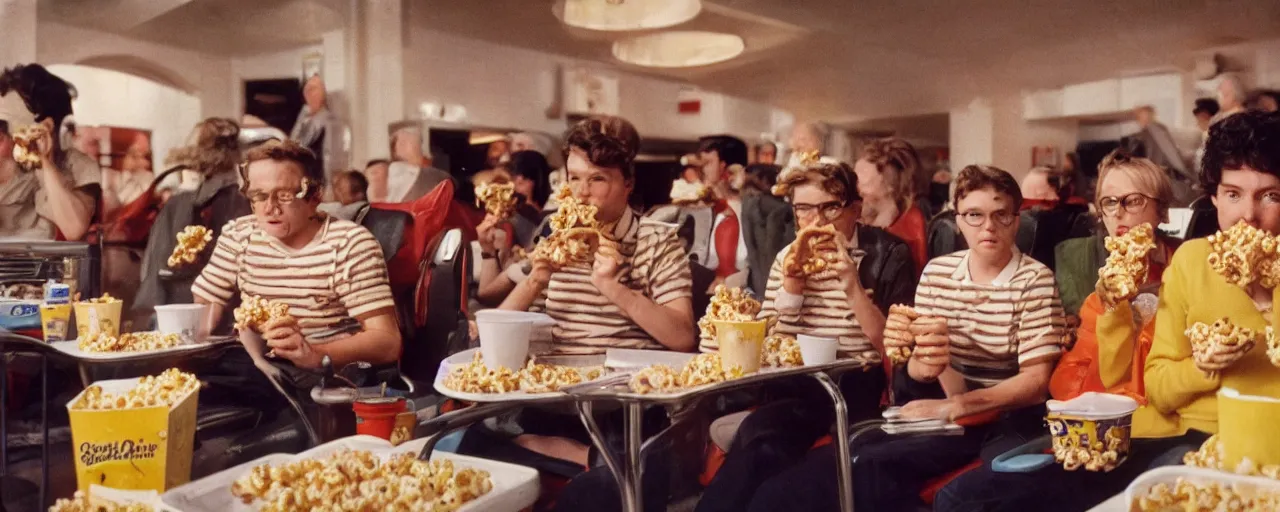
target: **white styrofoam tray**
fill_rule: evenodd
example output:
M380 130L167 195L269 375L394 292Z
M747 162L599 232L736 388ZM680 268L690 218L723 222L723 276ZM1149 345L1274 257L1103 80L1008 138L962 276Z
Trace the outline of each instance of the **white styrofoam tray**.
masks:
M151 490L123 490L91 484L88 492L91 501L104 500L120 505L143 504L148 505L157 512L181 512L163 503L158 492Z
M80 349L78 340L69 340L49 343L53 348L75 358L85 360L107 361L123 359L129 359L202 349L216 344L216 342L207 341L188 344L181 344L171 347L157 350L125 352L88 352Z
M384 439L372 436L352 436L327 443L297 455L273 454L219 472L170 490L161 496L165 505L186 512L245 512L257 510L262 503L244 504L231 493L230 489L235 480L247 473L255 466L265 463L275 465L308 458L322 457L343 449L370 451L384 458L406 452L418 454L426 442L424 438L393 446ZM460 512L516 512L532 505L539 495L538 475L536 470L518 465L437 451L432 454L432 460L449 459L458 469L473 468L489 472L494 489L460 508Z
M539 400L554 396L563 396L563 392L530 393L519 390L508 393L471 393L455 391L442 385L452 366L468 364L473 361L474 355L479 349L473 348L456 353L448 357L441 362L433 387L440 394L455 399L470 402L485 402L530 401ZM539 358L554 360L553 364L572 366L600 366L602 362L600 356L539 356Z

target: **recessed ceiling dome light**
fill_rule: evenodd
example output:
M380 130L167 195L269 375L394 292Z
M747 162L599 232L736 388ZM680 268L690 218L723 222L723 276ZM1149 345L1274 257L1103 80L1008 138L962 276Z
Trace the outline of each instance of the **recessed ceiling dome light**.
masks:
M553 12L561 21L570 26L584 29L602 31L630 31L655 29L671 27L688 21L697 16L701 9L701 0L557 0L553 7Z
M742 54L745 49L744 39L734 34L700 31L669 31L627 38L614 42L612 49L613 56L623 62L647 67L668 68L697 67L727 61Z

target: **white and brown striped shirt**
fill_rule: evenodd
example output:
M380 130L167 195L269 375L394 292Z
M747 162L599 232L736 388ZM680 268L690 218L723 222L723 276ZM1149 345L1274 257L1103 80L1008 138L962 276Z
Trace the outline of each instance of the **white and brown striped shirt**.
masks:
M581 354L602 353L606 348L665 349L596 288L591 281L591 263L580 263L554 272L542 296L536 300L533 309L543 310L555 320L553 350L558 353ZM661 305L680 299L692 297L692 282L689 259L674 225L644 219L634 211L628 210L614 227L613 238L618 241L623 261L619 269L620 283Z
M840 355L860 354L875 360L879 359L880 355L858 322L849 304L844 285L836 271L828 269L808 278L805 283L803 292L799 295L788 293L783 287L784 274L783 267L786 256L790 253L793 243L780 250L771 267L764 300L759 318L777 317L769 334L784 334L794 336L801 334L838 339ZM857 234L851 238L851 249L856 249Z
M304 336L314 343L327 341L311 339L312 335L330 329L345 318L363 319L376 313L395 308L381 247L365 227L329 216L313 241L304 248L295 250L283 245L275 238L258 229L254 217L250 215L230 221L224 228L209 262L192 287L193 294L210 302L225 305L238 292L288 304L290 314L298 320Z
M935 258L926 265L917 290L915 307L921 314L947 318L952 366L968 380L983 386L994 385L1017 374L1021 366L1054 361L1061 355L1066 331L1065 320L1052 271L1041 263L1015 250L1012 260L990 285L974 283L969 274L967 250Z

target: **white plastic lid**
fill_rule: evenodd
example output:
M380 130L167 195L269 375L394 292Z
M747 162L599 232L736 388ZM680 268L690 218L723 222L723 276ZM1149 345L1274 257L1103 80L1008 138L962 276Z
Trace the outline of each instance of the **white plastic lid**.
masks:
M1088 392L1068 401L1049 400L1046 405L1050 412L1073 415L1086 419L1110 419L1117 418L1132 414L1138 407L1137 401L1127 396L1107 393Z

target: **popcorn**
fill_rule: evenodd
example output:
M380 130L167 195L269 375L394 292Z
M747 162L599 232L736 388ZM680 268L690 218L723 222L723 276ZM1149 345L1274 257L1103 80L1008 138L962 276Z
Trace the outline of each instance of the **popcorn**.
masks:
M507 219L515 212L516 204L514 184L508 182L504 183L488 182L474 187L477 200L484 208L487 214L492 215L500 219Z
M763 365L775 367L787 367L803 365L802 355L797 340L791 336L783 335L772 335L765 338L761 359Z
M288 309L288 305L281 302L271 301L252 295L245 295L244 299L240 306L235 309L233 313L236 328L242 330L247 328L261 333L266 324L278 319L288 318L291 316Z
M1137 295L1139 286L1148 279L1148 253L1156 247L1153 230L1151 224L1143 224L1133 228L1122 236L1114 237L1108 236L1105 240L1105 246L1109 253L1105 264L1099 272L1099 281L1097 286L1099 297L1108 309L1113 309L1117 304L1134 299Z
M181 343L181 336L175 333L164 334L154 331L121 334L118 338L108 335L101 329L81 337L78 344L80 350L85 352L108 353L131 352L141 352L159 350L175 347Z
M605 372L602 367L581 368L565 366L537 364L531 359L523 369L515 371L500 366L493 370L484 365L481 354L478 350L470 363L453 367L442 383L446 387L455 391L471 393L507 393L519 390L529 393L544 393L558 391L562 388L599 378Z
M119 395L105 391L99 385L90 385L69 408L79 410L109 410L165 406L170 407L187 395L199 389L201 382L192 374L183 372L175 368L171 368L156 376L147 376L140 379L139 383L125 394Z
M1185 332L1192 346L1193 358L1198 368L1211 378L1244 356L1256 343L1256 334L1253 330L1235 325L1225 316L1210 325L1198 322L1190 326Z
M836 240L838 235L833 224L819 227L810 227L800 230L790 250L784 260L784 274L793 277L809 277L827 270L834 263L838 261L838 246Z
M629 388L635 393L643 394L672 392L682 387L680 376L673 368L663 365L655 365L643 369L634 374L629 382Z
M177 243L167 261L168 267L175 268L187 264L195 263L198 256L212 240L212 233L208 228L198 225L189 225L176 235Z
M910 331L910 324L921 316L912 307L904 305L891 305L884 332L884 342L888 358L896 365L905 364L911 356L915 342L914 337Z
M342 450L322 458L306 459L277 466L263 464L255 467L232 484L231 493L247 505L262 500L261 510L265 512L303 510L365 511L370 510L418 510L453 511L493 490L493 485L488 472L474 469L456 469L450 460L419 461L413 453L402 453L383 461L369 451Z
M1198 451L1189 452L1184 455L1183 461L1186 465L1222 471L1227 471L1246 476L1260 476L1272 479L1280 480L1280 464L1259 465L1247 457L1242 458L1235 468L1228 469L1223 454L1225 450L1224 443L1218 439L1218 435L1213 435L1203 443Z
M1255 281L1259 281L1264 287L1273 288L1280 283L1280 241L1264 232L1243 222L1239 222L1227 230L1221 231L1207 237L1212 250L1206 259L1212 269L1221 275L1229 282L1245 289Z
M18 165L27 170L34 170L42 167L42 158L39 153L38 140L48 132L42 125L29 125L15 130L12 137L14 143L12 155Z
M104 500L91 500L85 492L77 490L71 499L59 499L49 508L49 512L151 512L155 509L150 505L142 503L121 504Z
M732 288L722 285L718 285L713 296L708 304L705 315L698 322L701 342L705 345L709 342L714 343L716 332L714 320L735 321L754 321L761 309L761 303L755 299L744 288Z
M713 353L705 353L694 356L679 372L665 365L655 365L641 370L634 375L628 384L632 392L641 394L673 392L682 388L693 387L722 382L744 376L743 370L736 366L725 369L719 354Z
M1119 465L1121 457L1120 453L1127 448L1123 430L1119 427L1108 428L1103 436L1103 440L1095 440L1087 446L1080 444L1082 437L1073 435L1058 435L1068 431L1063 419L1050 417L1048 420L1050 424L1050 431L1055 433L1052 438L1052 450L1056 459L1067 471L1074 471L1082 468L1092 472L1109 472Z
M1267 345L1267 349L1266 354L1273 365L1280 367L1280 340L1277 340L1273 327L1267 326L1265 330L1265 338Z
M91 298L80 302L84 303L93 304L103 304L116 303L121 302L121 300L110 295L105 292L103 295L97 298Z
M1240 484L1226 484L1210 481L1198 481L1179 477L1172 487L1166 483L1158 483L1134 499L1130 510L1146 512L1151 511L1229 512L1263 510L1277 510L1280 506L1280 493Z
M557 267L563 267L572 263L589 263L600 243L599 225L595 218L597 211L596 207L582 202L574 197L570 186L565 185L558 192L556 198L559 203L559 209L549 217L548 221L554 232L538 243L530 255L530 259L546 261Z

